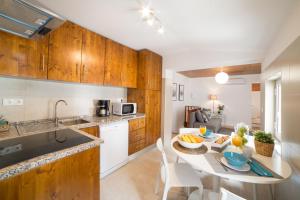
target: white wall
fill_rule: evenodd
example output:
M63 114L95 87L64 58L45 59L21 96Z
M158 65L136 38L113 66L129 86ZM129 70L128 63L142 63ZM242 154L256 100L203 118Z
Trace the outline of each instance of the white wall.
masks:
M225 117L224 125L231 126L239 122L244 122L250 125L251 123L251 83L260 82L260 75L231 76L231 78L244 78L247 84L241 85L221 85L216 83L214 77L202 78L188 78L183 76L179 74L175 74L173 82L183 84L185 84L185 101L173 101L173 111L174 109L173 118L173 131L177 131L181 127L183 126L184 118L184 106L187 105L199 106L213 109L212 108L212 101L209 100L209 95L214 94L218 96L218 100L215 103L215 112L218 104L225 104L225 109L224 113Z
M267 53L263 62L263 68L267 68L287 47L300 36L300 28L299 24L300 18L300 0L296 5L290 13L289 17L287 18L285 22L282 26L280 30Z
M163 139L165 147L170 147L172 135L172 129L173 119L169 116L173 116L173 112L172 95L173 72L172 70L171 70L163 70L162 88L162 113L161 120L162 128L161 126L162 131Z
M101 99L107 99L115 101L119 101L127 98L127 88L108 87L88 85L56 82L46 81L29 80L10 78L6 78L0 77L0 114L5 116L11 122L27 120L43 119L53 117L53 109L55 102L59 99L64 99L68 102L68 106L60 105L58 113L59 117L81 115L92 115L95 113L94 104L94 100ZM24 99L24 106L2 106L2 98L20 98Z
M179 84L184 85L184 101L179 101L178 96L176 101L172 101L173 107L173 113L172 117L173 121L172 130L174 132L178 132L178 129L184 126L184 122L185 112L184 114L185 107L186 105L190 105L190 90L191 92L190 81L191 79L180 74L174 72L173 77L173 83L177 83L177 90L179 94Z
M269 112L268 107L273 104L269 102L267 96L271 96L273 95L268 93L268 87L272 88L269 91L274 91L268 81L269 80L275 78L279 74L281 74L281 140L281 146L282 158L289 162L290 165L293 170L293 174L286 182L276 185L276 189L275 193L276 199L299 199L300 195L300 161L299 157L300 151L300 136L299 132L300 126L299 120L300 116L300 107L299 105L300 99L300 36L296 41L291 44L268 68L263 71L261 80L266 81L265 94L266 98L264 98L266 117ZM273 128L266 125L266 129L270 129Z

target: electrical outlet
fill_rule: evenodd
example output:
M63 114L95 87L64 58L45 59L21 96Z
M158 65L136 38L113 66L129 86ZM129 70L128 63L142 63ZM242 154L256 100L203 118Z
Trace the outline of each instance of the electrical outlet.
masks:
M23 99L19 98L14 98L10 99L8 98L4 98L2 103L4 107L5 106L8 106L19 105L19 106L24 104L24 103Z

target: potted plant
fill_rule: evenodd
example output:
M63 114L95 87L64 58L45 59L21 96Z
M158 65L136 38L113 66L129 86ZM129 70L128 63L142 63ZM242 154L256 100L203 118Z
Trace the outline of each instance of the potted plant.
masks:
M232 143L233 145L242 149L246 145L248 141L246 137L247 137L248 131L247 125L243 123L238 123L236 127L237 127L236 130L232 135Z
M274 148L274 140L271 133L267 133L264 131L263 131L259 130L261 131L256 131L254 134L255 140L254 138L255 148L257 153L265 156L272 157L273 152Z
M224 105L219 104L217 108L218 108L217 114L218 113L219 114L223 114L224 109Z

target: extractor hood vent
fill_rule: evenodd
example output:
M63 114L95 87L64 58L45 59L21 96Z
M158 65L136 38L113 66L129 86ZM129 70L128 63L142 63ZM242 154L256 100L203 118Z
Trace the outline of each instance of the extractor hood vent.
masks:
M0 0L0 30L1 30L27 38L34 38L46 34L52 30L59 26L64 22L63 18L57 15L52 12L42 8L38 2L32 0L28 1L22 0Z

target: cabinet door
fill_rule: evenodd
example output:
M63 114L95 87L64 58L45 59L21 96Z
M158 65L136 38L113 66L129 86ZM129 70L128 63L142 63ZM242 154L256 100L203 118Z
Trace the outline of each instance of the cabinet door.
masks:
M117 86L122 86L121 75L122 66L122 62L123 46L120 44L113 41L109 39L106 39L106 46L105 65L104 85Z
M153 90L161 90L162 69L162 57L159 55L155 53L148 50L140 50L138 54L138 67L139 65L138 74L138 88L142 89Z
M81 55L82 39L82 31L83 31L81 27L77 25L67 21L62 26L50 33L49 50L48 79L53 80L65 81L72 82L80 82Z
M31 40L23 38L7 33L0 31L0 75L15 76L34 78L47 78L47 67L48 45L48 35L38 40Z
M123 47L123 51L122 70L121 76L122 82L122 86L125 87L132 88L136 88L137 86L137 52L134 50L127 47Z
M129 102L133 102L137 103L137 112L141 113L145 113L146 112L145 109L145 90L141 89L133 89L129 88L127 91L127 101Z
M83 33L82 54L81 76L81 82L84 83L101 84L102 86L104 79L104 71L105 63L104 65L105 53L105 38L93 32L86 30L85 29Z
M157 139L161 136L161 93L160 91L150 90L146 90L145 95L145 103L146 123L146 144L147 146L155 143Z
M152 66L147 69L152 72L148 73L150 74L150 77L148 77L148 89L157 90L161 90L162 78L162 57L160 55L153 53L152 54ZM152 82L151 80L151 76L152 77L154 78Z

